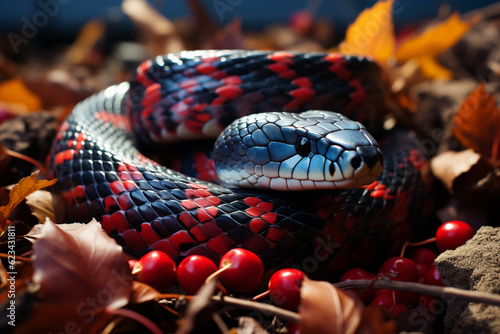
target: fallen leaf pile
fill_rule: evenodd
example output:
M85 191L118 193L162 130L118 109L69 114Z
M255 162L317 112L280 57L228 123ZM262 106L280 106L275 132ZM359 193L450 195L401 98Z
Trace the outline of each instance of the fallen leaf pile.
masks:
M296 313L244 298L221 295L214 280L207 282L196 296L186 296L178 286L164 295L145 284L134 281L128 262L130 258L114 240L103 232L98 222L61 224L64 220L64 202L52 187L57 180L45 180L43 164L57 127L79 101L111 84L127 80L144 58L187 49L241 49L337 52L372 57L381 65L391 86L393 100L391 118L386 121L387 127L399 122L419 135L424 149L432 157L431 168L437 180L435 187L436 216L442 221L457 219L465 220L475 227L500 221L498 202L500 194L500 92L495 84L500 74L500 14L500 6L463 15L442 8L439 19L401 28L394 25L393 12L398 3L393 0L381 0L363 11L348 28L342 42L330 21L314 9L308 8L294 12L288 24L275 24L263 27L261 31L244 31L246 23L233 14L225 25L210 13L200 0L185 1L191 17L174 20L167 17L153 3L142 0L124 0L121 4L122 13L131 21L138 33L138 40L123 42L113 39L108 22L93 19L84 25L73 43L52 51L50 62L39 62L34 44L22 45L20 55L1 49L0 54L0 200L0 256L0 306L9 304L9 271L16 270L16 328L7 325L8 317L0 318L0 331L19 333L65 332L80 333L184 333L217 331L231 333L287 333L294 324L302 334L322 333L385 334L416 330L415 323L424 318L430 328L435 318L430 320L422 305L413 309L405 318L393 318L379 307L367 307L351 292L338 289L329 282L306 279L301 288L301 305ZM9 226L15 227L16 262L9 268L8 254L10 237L6 232Z

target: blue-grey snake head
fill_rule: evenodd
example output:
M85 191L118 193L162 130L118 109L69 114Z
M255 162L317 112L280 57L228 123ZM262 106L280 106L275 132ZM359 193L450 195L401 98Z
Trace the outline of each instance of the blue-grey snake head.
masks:
M231 186L289 191L346 188L356 187L373 182L383 169L383 155L374 138L368 133L363 125L335 112L314 110L298 114L282 112L273 112L246 116L235 121L226 128L218 138L215 144L214 159L219 179L224 183Z

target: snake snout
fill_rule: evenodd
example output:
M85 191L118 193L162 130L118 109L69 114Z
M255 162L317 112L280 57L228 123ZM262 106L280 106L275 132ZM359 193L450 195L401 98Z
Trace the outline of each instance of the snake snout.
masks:
M362 159L367 165L370 169L371 169L375 167L378 162L382 167L383 165L383 154L379 148L374 146L362 146L357 148L357 152L359 153L358 159L360 160ZM357 163L359 168L361 165L361 161L356 161L356 165ZM355 163L353 157L353 160L351 160L351 164ZM353 168L358 168L353 165Z

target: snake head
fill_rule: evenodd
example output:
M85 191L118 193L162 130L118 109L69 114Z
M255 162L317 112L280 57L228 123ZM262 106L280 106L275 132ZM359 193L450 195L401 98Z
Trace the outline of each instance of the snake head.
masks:
M313 110L297 114L281 112L273 112L246 116L230 124L217 140L215 146L214 159L219 179L229 185L243 187L280 190L286 191L349 188L371 183L383 170L383 155L376 142L363 125L335 112Z

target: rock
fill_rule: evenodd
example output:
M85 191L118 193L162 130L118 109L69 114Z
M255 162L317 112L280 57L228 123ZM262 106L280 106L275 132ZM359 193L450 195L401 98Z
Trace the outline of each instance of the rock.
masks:
M500 228L485 226L479 229L475 236L464 245L455 250L442 253L435 261L437 267L442 277L444 285L459 288L500 294ZM471 303L459 300L453 300L447 299L448 306L444 321L445 333L500 333L500 307L479 303Z

